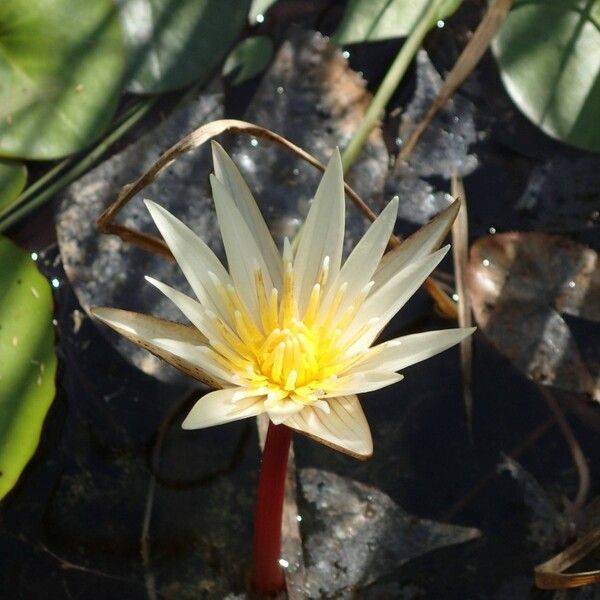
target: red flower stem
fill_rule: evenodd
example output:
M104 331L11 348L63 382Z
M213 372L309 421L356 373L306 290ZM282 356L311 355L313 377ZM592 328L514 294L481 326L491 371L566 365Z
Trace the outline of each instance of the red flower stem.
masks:
M288 456L292 432L286 425L275 425L270 421L263 452L258 485L253 544L253 557L251 581L254 591L265 596L275 595L285 589L285 577L279 562L281 555L281 536L283 505Z

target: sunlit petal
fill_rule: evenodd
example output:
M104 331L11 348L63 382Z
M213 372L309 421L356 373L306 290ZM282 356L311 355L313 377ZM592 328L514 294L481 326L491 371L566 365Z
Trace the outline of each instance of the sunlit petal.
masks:
M212 141L212 152L215 176L226 188L234 201L236 206L240 212L260 249L264 260L268 268L268 273L275 287L281 289L281 257L251 192L234 162L217 142Z
M237 292L252 316L256 325L260 324L258 303L255 283L257 268L261 270L267 290L271 290L273 286L262 252L253 235L226 188L213 174L210 179L218 219L231 276Z
M239 388L227 388L208 393L197 401L182 423L183 429L200 429L258 415L264 412L263 403L264 397L258 396L248 397L242 400L236 401L234 397Z
M474 332L475 328L464 328L424 332L394 339L373 347L368 351L363 359L358 362L349 372L357 372L372 369L379 369L391 371L397 371L427 359L453 346Z
M370 429L359 402L357 396L347 396L337 398L329 402L330 410L329 415L318 408L307 407L299 413L288 418L284 423L289 427L333 448L361 459L369 458L372 454L373 447Z
M336 148L319 185L303 227L294 263L294 290L300 315L304 314L313 285L317 282L321 267L325 258L329 258L329 272L327 288L339 272L342 254L345 222L345 205L343 181L343 173L340 154Z
M398 198L394 197L388 204L373 223L346 260L324 299L321 308L321 317L326 312L333 297L342 283L347 283L349 291L342 300L338 309L338 313L342 314L356 298L365 285L369 283L381 259L389 241L397 216Z
M402 242L402 244L385 254L377 269L373 278L374 282L373 293L383 285L399 271L411 262L430 254L440 247L447 235L460 207L460 201L456 200L440 213L431 221Z

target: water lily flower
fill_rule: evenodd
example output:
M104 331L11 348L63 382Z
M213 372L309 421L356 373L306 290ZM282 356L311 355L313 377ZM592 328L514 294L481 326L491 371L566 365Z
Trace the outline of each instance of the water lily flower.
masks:
M398 199L392 199L343 263L342 258L345 223L345 205L342 164L336 149L321 180L294 251L287 239L280 253L248 187L232 160L218 144L213 143L214 172L210 181L227 260L227 269L208 246L177 218L154 202L145 201L154 221L194 292L194 298L148 276L147 280L171 300L192 324L185 325L113 308L95 308L92 313L111 328L190 375L217 389L200 398L182 423L185 429L203 428L266 413L273 424L281 424L352 456L365 459L372 454L372 437L357 395L397 383L404 377L398 371L441 352L468 336L474 329L449 329L410 335L373 345L379 334L443 258L449 247L436 250L446 235L459 207L457 201L393 251L384 254L396 220Z

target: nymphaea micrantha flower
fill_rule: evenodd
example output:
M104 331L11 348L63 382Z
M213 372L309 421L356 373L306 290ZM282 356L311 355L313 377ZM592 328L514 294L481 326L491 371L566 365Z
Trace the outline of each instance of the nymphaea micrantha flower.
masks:
M372 346L378 335L447 253L448 246L435 251L446 235L459 207L457 202L392 251L384 255L396 219L398 200L391 200L342 265L345 213L342 166L338 150L334 152L314 197L295 252L287 240L280 254L246 183L230 158L218 144L213 143L214 174L210 180L228 265L227 270L206 244L179 220L155 203L146 201L150 213L195 294L195 299L150 277L146 279L170 299L192 323L192 327L114 308L94 308L93 314L116 331L185 372L217 389L198 400L182 425L187 429L202 428L267 413L273 424L284 424L325 444L361 459L372 455L372 437L357 395L390 385L403 379L397 371L445 350L471 333L472 329L449 329L406 336Z

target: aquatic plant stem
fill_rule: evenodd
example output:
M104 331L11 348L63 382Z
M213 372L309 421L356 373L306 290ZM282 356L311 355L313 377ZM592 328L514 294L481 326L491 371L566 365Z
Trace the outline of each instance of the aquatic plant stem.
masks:
M270 421L263 452L258 485L254 530L251 583L254 591L265 596L276 595L285 589L285 577L279 562L281 555L281 536L283 507L286 473L292 431L286 425L275 425Z
M430 0L417 23L402 46L375 94L358 128L342 154L342 165L345 173L353 165L372 131L379 120L389 100L401 81L405 73L421 45L422 41L434 22L438 17L440 9L445 0Z

